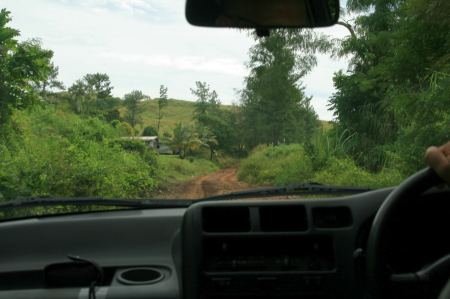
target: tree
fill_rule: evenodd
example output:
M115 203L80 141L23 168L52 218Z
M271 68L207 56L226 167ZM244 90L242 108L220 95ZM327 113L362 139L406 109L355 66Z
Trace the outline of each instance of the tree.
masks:
M316 63L314 52L318 50L325 51L331 46L323 37L314 35L310 31L290 30L274 30L270 36L256 39L256 43L250 50L250 60L248 64L251 72L245 81L246 85L241 94L241 102L243 118L242 125L245 129L245 138L247 146L251 148L259 144L275 144L297 142L303 142L307 140L318 126L317 116L309 103L310 98L306 97L300 79L309 72Z
M186 126L181 123L177 123L173 131L173 135L167 136L164 142L168 144L174 152L178 153L181 159L184 159L187 153L188 152L196 149L200 147L202 143L192 128Z
M111 86L111 82L107 74L97 73L93 74L86 74L83 78L78 80L68 89L70 98L71 104L75 112L81 114L96 115L110 119L112 115L117 115L117 111L115 111L119 101L111 95L113 87Z
M145 127L142 133L142 136L158 136L158 132L157 131L154 127L150 126L146 126L148 127Z
M12 114L15 109L24 109L37 102L38 96L35 87L38 82L42 82L48 80L49 72L53 55L52 51L42 49L40 42L37 40L31 40L23 42L18 42L17 37L20 35L18 31L6 26L11 21L10 14L5 8L0 11L0 113L0 128L8 122Z
M161 85L160 88L160 94L158 100L158 116L157 131L157 135L159 135L160 129L160 122L163 117L162 111L164 107L166 107L168 104L168 97L167 92L168 94L168 88L163 85Z
M214 112L218 110L220 106L220 102L218 99L218 93L214 90L210 91L210 86L205 82L195 81L196 87L195 89L191 89L191 93L196 97L196 102L194 112L194 118L198 119L205 115L209 112Z
M450 130L447 125L450 121L448 106L450 73L450 61L448 51L450 24L448 16L450 12L450 2L441 0L353 0L348 2L347 8L350 13L359 13L354 22L348 24L354 33L338 42L337 55L351 57L349 69L346 73L340 72L336 74L334 80L337 91L329 101L338 121L337 127L354 135L346 150L360 165L372 170L378 170L384 166L392 152L398 153L402 158L408 160L408 174L421 166L421 156L427 145L442 143L450 138Z
M132 127L135 131L137 125L140 121L140 114L143 110L142 106L140 102L144 99L148 98L147 96L142 93L142 91L136 90L125 95L123 100L124 104L127 109L125 119Z
M53 62L51 62L47 70L47 78L44 80L40 82L36 82L36 87L34 88L38 89L40 94L42 98L44 98L50 95L51 91L56 89L60 91L65 89L63 82L58 80L59 68L55 66Z
M210 152L210 160L214 159L213 158L214 152L217 150L219 143L215 135L207 128L203 126L199 125L196 129L197 135L202 144L208 148Z
M211 90L209 85L205 82L196 81L196 89L191 89L191 93L196 96L196 101L194 113L194 117L199 127L205 128L213 135L217 142L217 144L211 144L211 150L214 151L220 148L226 152L231 154L235 153L238 146L236 143L237 128L233 111L229 110L221 109L221 103L218 95L215 90Z
M111 86L111 82L109 76L103 73L95 73L93 74L89 74L85 75L83 79L85 83L89 93L93 94L94 106L96 111L103 111L109 109L109 105L108 100L110 100L112 96L111 94L113 87Z
M69 101L71 105L72 109L75 113L82 114L86 113L89 106L90 99L88 98L89 94L88 95L87 89L83 80L78 80L68 89L69 95Z

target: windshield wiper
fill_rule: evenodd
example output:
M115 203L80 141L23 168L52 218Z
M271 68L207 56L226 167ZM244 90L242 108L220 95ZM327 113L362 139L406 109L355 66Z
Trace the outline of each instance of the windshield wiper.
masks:
M19 199L0 203L0 211L12 210L31 207L50 206L94 206L117 207L140 209L178 208L186 208L195 202L221 200L241 198L268 197L292 195L311 195L332 194L337 195L362 193L372 190L367 188L346 187L332 186L311 183L307 184L292 185L283 187L276 187L252 189L207 197L199 200L154 199L150 200L132 200L114 199L92 198L35 198Z
M45 206L56 206L60 205L67 206L106 206L113 207L136 208L142 209L149 208L153 209L164 208L180 208L189 206L193 201L179 200L131 200L113 199L91 198L79 198L75 199L65 198L28 198L26 199L19 199L0 203L0 211L10 210L14 209L23 208Z
M266 188L250 189L242 191L228 193L221 195L210 196L202 199L199 201L224 200L229 199L263 197L270 197L292 195L319 195L323 194L344 195L356 194L371 191L372 189L367 188L349 187L333 186L314 183L308 183L306 184L301 184L278 187L270 187Z

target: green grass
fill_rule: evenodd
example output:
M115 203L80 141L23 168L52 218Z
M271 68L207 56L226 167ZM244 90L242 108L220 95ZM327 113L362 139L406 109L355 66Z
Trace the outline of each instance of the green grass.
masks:
M168 102L168 106L164 107L163 112L163 117L161 121L161 133L166 132L172 132L173 128L175 127L176 123L181 122L184 124L189 124L193 123L193 118L192 120L195 104L195 102L179 100L171 99ZM157 100L148 100L143 103L144 112L141 115L143 123L143 127L148 126L157 127L157 119L158 109Z
M378 188L396 185L405 177L397 170L391 169L384 169L377 173L372 173L357 166L350 158L331 156L318 170L314 166L314 161L305 151L302 145L296 144L291 145L269 146L270 147L261 146L255 149L248 158L244 159L241 163L238 175L239 179L252 184L275 185L284 185L313 182L342 186L354 186L374 188Z
M263 146L258 147L251 153L249 157L241 162L240 168L238 174L239 179L252 184L265 185L285 185L298 183L306 181L310 179L312 171L312 164L311 159L307 156L303 147L297 144L292 145L272 146L267 147Z
M178 182L186 181L198 176L207 174L218 170L219 168L216 164L210 161L205 159L195 158L191 158L181 159L177 156L164 156L162 155L158 157L158 164L160 167L161 178L161 182L163 185Z

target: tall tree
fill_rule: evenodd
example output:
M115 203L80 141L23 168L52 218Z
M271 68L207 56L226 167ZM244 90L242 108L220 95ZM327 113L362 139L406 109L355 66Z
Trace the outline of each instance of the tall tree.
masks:
M250 60L248 64L251 72L245 81L246 87L241 93L241 102L243 118L243 124L246 134L246 142L249 148L262 143L269 144L274 144L306 141L311 134L318 125L317 116L309 103L310 99L305 96L300 79L309 72L316 63L314 52L318 50L325 51L330 47L330 43L322 36L317 36L309 31L289 30L274 30L269 37L256 38L256 43L250 50Z
M123 100L124 104L127 109L125 117L125 120L132 126L133 130L136 130L136 125L141 122L140 121L140 114L143 110L143 108L140 102L148 97L141 92L143 91L135 90L125 95Z
M51 91L58 90L60 91L65 89L63 82L58 80L59 70L60 69L51 62L47 70L47 75L44 81L36 82L36 87L43 98L47 97L50 93Z
M217 141L217 144L212 144L212 150L220 149L228 153L232 153L237 152L236 133L237 132L234 120L234 112L230 110L221 109L221 103L218 95L216 91L211 89L209 85L205 82L196 81L196 89L191 89L191 93L196 96L196 101L194 113L194 118L200 127L208 129Z
M86 74L83 78L76 81L68 90L73 108L74 108L75 112L82 114L87 114L107 117L115 112L118 102L111 94L113 87L111 86L111 82L107 74L99 73L94 73L92 74Z
M89 106L90 99L85 84L82 80L78 80L68 89L69 95L69 101L74 112L80 114L84 114L86 113Z
M38 82L42 82L48 80L49 72L53 55L52 51L42 49L40 42L37 40L31 40L23 42L18 42L19 31L6 26L11 20L9 11L3 8L0 12L0 113L0 127L7 123L15 109L23 109L31 105L37 101L38 95L35 87Z
M102 109L106 105L106 101L111 98L111 94L113 87L111 86L111 82L109 76L103 73L96 73L92 74L88 74L84 76L83 80L84 80L89 91L93 94L95 103L94 104L97 111L103 110Z
M168 105L168 88L163 85L160 86L160 92L158 100L157 98L158 106L158 115L157 132L159 136L160 128L160 123L163 116L162 110Z
M195 90L191 88L191 92L196 98L196 100L194 112L194 116L197 120L208 113L218 109L220 105L220 101L219 101L217 92L214 90L210 90L210 86L205 82L195 81L196 86Z

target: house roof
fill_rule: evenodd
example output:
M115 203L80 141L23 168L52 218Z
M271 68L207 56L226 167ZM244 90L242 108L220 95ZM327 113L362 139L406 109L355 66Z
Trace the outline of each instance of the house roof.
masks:
M131 136L129 137L122 137L121 139L127 140L131 140L146 141L153 141L158 140L158 136Z

